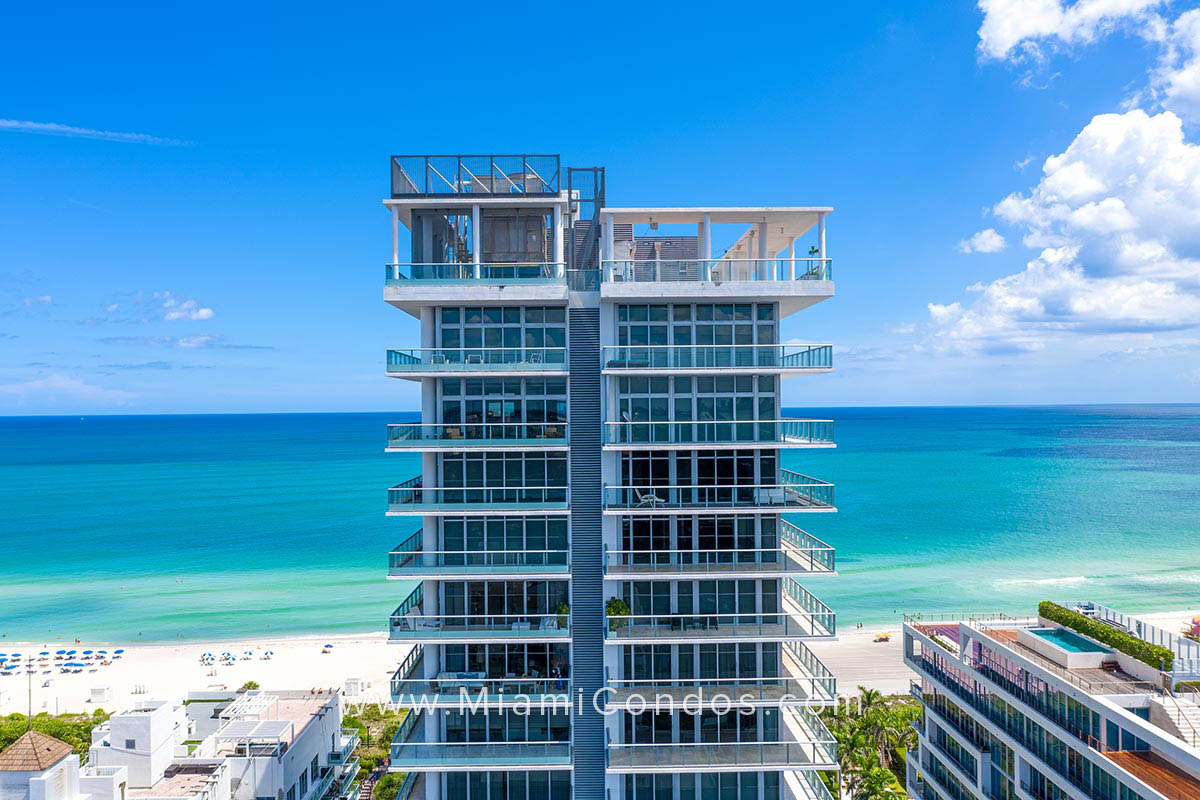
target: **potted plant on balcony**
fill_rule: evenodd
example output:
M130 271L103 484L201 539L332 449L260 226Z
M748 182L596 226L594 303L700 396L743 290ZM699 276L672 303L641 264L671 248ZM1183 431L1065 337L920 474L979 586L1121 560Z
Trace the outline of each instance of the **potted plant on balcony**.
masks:
M557 625L560 630L564 630L568 628L569 605L565 600L558 605L555 613L558 615L557 620Z
M610 630L615 630L623 628L627 626L631 611L627 603L622 599L618 597L610 597L606 603L605 609L606 615L609 619L609 626Z

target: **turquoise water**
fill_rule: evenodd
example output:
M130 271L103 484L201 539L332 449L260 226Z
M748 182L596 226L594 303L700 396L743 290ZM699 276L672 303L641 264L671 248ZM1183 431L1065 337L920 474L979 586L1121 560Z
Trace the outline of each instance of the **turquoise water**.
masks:
M1063 629L1030 629L1030 633L1051 643L1063 650L1074 653L1106 653L1111 651L1107 648L1103 647L1071 631Z
M417 528L414 519L384 518L385 488L417 473L418 457L383 453L385 423L416 420L416 414L355 414L0 418L0 636L15 639L161 640L258 634L381 630L407 585L385 581L386 553ZM839 613L840 626L893 624L904 611L995 610L1028 614L1040 599L1092 599L1135 611L1200 608L1200 406L1138 406L1134 407L789 409L788 414L835 418L838 450L786 452L783 466L836 482L838 515L795 515L796 523L838 548L838 576L811 580L807 585Z

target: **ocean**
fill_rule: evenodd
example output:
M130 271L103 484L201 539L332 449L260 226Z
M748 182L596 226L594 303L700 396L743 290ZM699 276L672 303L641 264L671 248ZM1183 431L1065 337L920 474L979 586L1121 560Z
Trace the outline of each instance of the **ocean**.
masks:
M416 413L363 414L0 417L0 638L15 640L157 641L236 638L248 635L377 632L412 584L385 580L387 552L418 527L414 519L384 517L385 488L418 472L418 456L383 453L385 423L416 420ZM797 524L837 548L838 575L805 582L838 613L839 626L894 624L905 611L996 611L1026 614L1039 600L1094 600L1135 612L1200 608L1200 406L786 409L787 416L834 418L837 450L785 451L783 466L836 483L838 514L794 515Z

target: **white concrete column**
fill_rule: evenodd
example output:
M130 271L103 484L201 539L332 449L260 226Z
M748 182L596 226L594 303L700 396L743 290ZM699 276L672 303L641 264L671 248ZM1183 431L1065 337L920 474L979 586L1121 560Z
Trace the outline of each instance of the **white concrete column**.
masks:
M399 263L399 208L393 205L392 210L392 259L391 263L395 264Z
M442 711L425 711L425 742L440 742L441 738L439 723ZM424 776L425 792L425 800L441 800L442 772L425 772Z
M711 280L712 262L712 253L711 214L706 213L703 218L703 235L700 244L700 254L703 261L701 276L703 280Z
M481 248L482 239L481 230L481 210L479 204L472 205L472 238L473 260L473 277L477 279L480 278L480 266L482 257Z
M421 222L422 262L430 264L433 260L433 255L432 250L433 242L432 217L428 214L422 214L420 217Z
M610 215L603 215L601 219L602 229L602 274L603 280L611 282L613 270L612 262L615 252L614 225Z
M553 206L554 250L553 258L556 263L555 274L558 278L563 276L565 268L565 252L564 229L561 203Z
M818 214L818 256L823 259L827 257L826 244L826 228L825 221L826 213L822 212Z
M796 245L797 237L793 236L790 238L789 251L789 272L788 274L789 280L796 280Z
M767 249L768 245L767 222L759 222L757 228L757 252L754 277L755 280L764 280L769 279L765 262L769 255Z

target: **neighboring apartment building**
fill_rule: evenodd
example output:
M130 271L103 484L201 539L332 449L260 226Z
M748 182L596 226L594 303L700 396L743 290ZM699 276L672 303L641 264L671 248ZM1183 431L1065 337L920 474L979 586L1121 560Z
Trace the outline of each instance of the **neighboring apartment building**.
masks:
M81 766L80 758L67 743L35 730L29 730L0 752L0 800L125 800L128 781L127 772L123 767L111 767Z
M906 616L904 627L904 660L922 679L911 688L923 707L918 748L908 754L907 787L909 797L930 800L1192 800L1200 798L1200 711L1193 693L1181 690L1180 684L1200 678L1200 645L1090 601L1069 607L1075 614L1046 611L1066 621L1065 625L1044 617L1017 619L1000 614ZM1140 660L1114 648L1109 630L1128 634L1130 639L1165 647L1172 657ZM1087 620L1100 623L1103 633L1089 626Z
M562 169L559 156L393 156L391 160L392 263L386 265L385 301L419 320L420 346L387 351L387 374L420 383L421 423L388 425L387 450L420 455L420 472L388 490L388 514L412 521L389 563L389 578L421 582L391 615L390 639L414 649L393 677L393 699L415 709L392 748L391 769L408 774L400 795L439 800L826 798L818 772L837 770L834 742L814 711L835 699L835 679L803 642L835 635L835 616L799 580L834 574L833 549L784 517L834 512L832 484L784 468L784 451L832 448L832 421L783 418L781 382L832 370L831 345L782 343L780 321L834 295L825 245L826 207L607 208L603 168ZM569 707L521 711L520 701L568 697ZM461 709L460 690L487 692L485 708ZM411 238L411 251L401 254L402 228Z
M98 768L121 768L127 775L127 798L146 800L357 800L358 789L353 783L359 767L352 753L358 740L356 731L343 731L340 693L314 694L307 692L266 692L255 690L237 694L214 692L192 693L184 703L145 701L94 728L88 766Z

